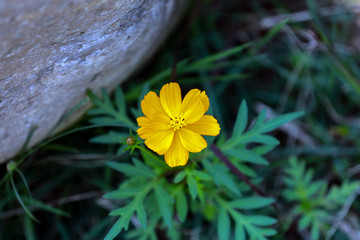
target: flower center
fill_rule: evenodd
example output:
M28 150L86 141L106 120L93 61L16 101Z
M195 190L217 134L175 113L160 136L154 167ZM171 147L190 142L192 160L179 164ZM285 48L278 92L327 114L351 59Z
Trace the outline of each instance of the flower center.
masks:
M174 130L175 131L183 127L184 126L186 126L185 119L183 115L183 113L181 113L179 117L172 118L171 117L169 126L173 128Z

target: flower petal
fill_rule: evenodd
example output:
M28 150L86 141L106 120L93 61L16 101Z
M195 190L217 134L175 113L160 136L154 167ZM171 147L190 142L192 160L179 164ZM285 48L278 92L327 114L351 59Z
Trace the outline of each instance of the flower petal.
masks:
M186 112L193 104L199 102L197 101L201 101L200 94L201 94L200 90L196 89L193 89L189 91L185 96L182 103L181 110L182 113Z
M151 125L152 121L148 118L146 117L139 117L138 119L137 117L137 122L140 127L137 131L138 135L143 139L146 139L152 136L155 132L152 130Z
M171 145L167 152L166 152L164 157L167 164L171 167L182 166L186 164L188 160L189 156L189 151L185 149L180 140L179 136L177 132L175 132L175 133L172 144Z
M197 101L199 102L193 104L184 114L185 122L187 124L191 124L195 122L196 122L201 119L201 118L204 114L205 113L203 103L202 105L201 101Z
M170 118L174 118L180 115L181 103L182 99L181 98L181 91L180 87L177 83L173 82L165 85L164 85L160 91L160 101L163 108Z
M169 125L170 123L170 117L164 112L156 112L154 116L153 117L153 121L162 122L164 124Z
M196 89L191 89L186 95L182 103L181 111L184 115L185 120L186 124L190 124L195 122L199 120L204 114L205 113L204 108L200 94L201 94L200 90Z
M137 132L140 138L145 140L149 138L155 134L157 132L155 131L151 128L147 127L142 127L138 129Z
M170 119L169 118L166 114L161 112L157 112L153 119L150 119L146 117L141 117L137 118L138 125L141 127L137 131L139 135L142 139L147 139L149 138L157 132L159 131L163 131L172 129L169 124Z
M146 146L160 155L161 155L165 154L168 150L170 146L173 141L174 134L174 130L172 129L168 130L162 131L153 131L155 132L151 137L146 140L145 141Z
M165 131L171 129L173 131L168 125L157 124L156 126L155 124L150 127L142 127L137 130L138 135L143 139L147 139L151 137L157 133L159 131Z
M203 102L204 108L204 112L206 113L208 111L209 107L209 100L208 96L207 96L205 91L202 91L200 95L201 99L202 104Z
M199 134L192 131L186 128L183 128L177 131L179 134L180 140L183 146L190 152L199 152L203 149L207 147L207 143L203 137Z
M194 123L187 125L186 128L196 133L203 135L207 135L214 136L218 135L220 131L220 127L217 121L213 116L209 115L204 115L200 120Z
M141 127L146 127L151 126L152 121L147 117L138 117L137 120L138 125Z
M159 98L155 92L150 91L144 98L141 102L141 107L142 111L146 117L152 119L156 112L164 112L164 110L162 106Z

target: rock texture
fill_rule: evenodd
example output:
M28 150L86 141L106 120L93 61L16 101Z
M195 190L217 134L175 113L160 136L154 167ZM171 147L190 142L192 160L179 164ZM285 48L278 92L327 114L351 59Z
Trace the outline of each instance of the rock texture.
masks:
M87 88L93 89L96 93L102 86L110 90L123 81L149 58L163 41L184 7L185 0L46 0L28 0L24 1L10 0L2 0L0 4L0 163L10 159L20 150L32 126L38 126L30 142L31 147L51 134L59 119L70 109L83 99ZM83 113L86 105L68 120L66 124L71 123Z

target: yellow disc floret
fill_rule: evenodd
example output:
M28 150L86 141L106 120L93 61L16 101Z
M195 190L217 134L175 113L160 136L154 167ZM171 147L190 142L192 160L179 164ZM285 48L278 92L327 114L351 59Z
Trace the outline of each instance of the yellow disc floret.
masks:
M186 126L185 119L183 115L183 113L181 113L179 117L175 117L173 120L171 117L169 126L173 128L174 130L175 131L180 129L185 126Z
M145 140L145 144L147 147L160 155L163 155L166 162L170 167L183 166L188 162L190 152L195 153L199 152L208 146L202 135L214 136L218 135L220 131L220 127L217 121L213 116L204 114L209 110L209 99L205 92L198 89L191 89L182 99L179 83L172 82L164 85L161 89L159 96L154 92L150 91L141 102L141 109L145 116L138 117L137 121L140 128L137 131L140 137Z

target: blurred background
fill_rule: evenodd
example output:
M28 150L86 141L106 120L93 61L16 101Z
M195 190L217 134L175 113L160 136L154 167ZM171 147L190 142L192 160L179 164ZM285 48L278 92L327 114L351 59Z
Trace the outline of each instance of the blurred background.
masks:
M207 90L214 112L220 123L223 134L228 137L233 128L238 108L242 100L246 100L249 107L250 119L254 119L262 109L266 109L268 119L289 112L304 111L305 115L300 119L284 126L272 133L282 144L266 155L270 165L254 168L263 179L259 186L279 204L277 235L272 239L313 239L312 226L316 225L321 239L360 239L360 213L359 189L356 183L360 176L360 130L360 70L359 66L360 36L360 2L356 0L256 0L246 1L224 0L192 0L183 18L161 49L144 68L122 85L130 112L136 108L141 88L148 83L150 88L158 91L165 82L178 81L185 93L193 87ZM101 239L113 223L114 219L108 216L108 211L114 208L113 203L101 197L104 193L115 188L123 177L104 165L105 161L111 159L128 160L130 155L118 151L120 144L99 144L88 140L106 132L110 128L97 128L71 134L48 144L29 156L20 168L29 186L33 198L40 201L30 208L41 223L33 222L20 206L9 183L2 185L0 191L0 239ZM190 71L182 71L181 64L183 60L191 62L243 44L247 44L242 51L202 68L195 68ZM191 215L184 228L179 230L185 239L208 239L206 234L210 224ZM305 191L311 185L321 185L318 190L295 200L283 192L289 186L283 176L295 174L298 169L298 182L303 181ZM311 202L322 198L321 192L345 183L351 184L341 192L334 192L332 198L340 200L335 204ZM306 214L317 211L326 212L336 219L318 217L302 220ZM15 175L14 180L20 192L27 193L21 175ZM88 125L88 115L71 128L75 129ZM157 233L159 239L169 239L168 235L160 228ZM171 70L166 78L153 78L166 69ZM0 165L0 177L6 174L6 165ZM291 158L297 159L292 168L288 166ZM127 237L124 231L118 239ZM43 207L42 202L52 207Z

